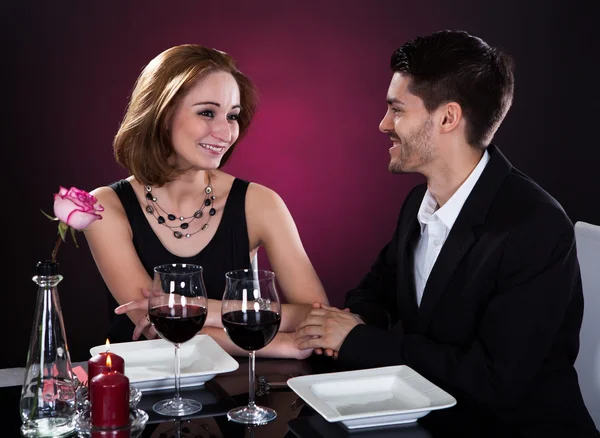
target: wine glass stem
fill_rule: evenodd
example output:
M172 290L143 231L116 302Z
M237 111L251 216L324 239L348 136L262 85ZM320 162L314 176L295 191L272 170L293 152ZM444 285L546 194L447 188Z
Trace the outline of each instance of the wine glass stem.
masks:
M176 342L175 347L175 399L179 402L181 398L180 395L180 344Z
M251 410L255 408L255 352L254 350L249 353L249 402L248 406Z

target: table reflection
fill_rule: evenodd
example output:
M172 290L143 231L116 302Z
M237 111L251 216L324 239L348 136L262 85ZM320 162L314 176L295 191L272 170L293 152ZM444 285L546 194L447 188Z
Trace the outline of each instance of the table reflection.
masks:
M289 421L288 426L291 433L286 438L296 437L299 438L432 438L431 434L416 422L402 425L373 428L357 429L351 431L344 426L341 422L331 423L327 421L319 414L311 410L307 412L307 416L303 413L296 418Z
M249 426L228 421L226 414L231 408L246 404L248 399L248 362L242 358L236 358L240 363L240 367L234 372L218 375L200 387L182 388L181 392L182 396L193 398L203 404L202 411L189 416L180 418L169 418L153 412L152 405L157 401L163 399L169 390L162 391L144 392L138 407L148 413L149 418L141 438L316 438L336 438L340 437L359 438L389 438L393 437L428 438L432 436L418 424L350 431L340 423L330 423L304 403L285 383L290 377L336 371L333 359L317 356L305 361L275 359L271 360L261 359L256 362L256 375L269 383L267 392L263 386L256 398L257 403L274 408L277 412L277 418L272 422L263 426ZM1 418L2 436L18 437L21 423L19 412L20 386L0 388Z

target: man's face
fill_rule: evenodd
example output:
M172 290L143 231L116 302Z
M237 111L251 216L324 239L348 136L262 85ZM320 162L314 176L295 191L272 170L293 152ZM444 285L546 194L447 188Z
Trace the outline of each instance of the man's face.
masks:
M392 141L393 145L389 150L390 156L389 170L393 173L422 172L423 168L432 161L435 155L434 140L434 124L431 116L426 109L422 100L408 90L411 79L400 73L394 73L387 94L388 109L385 116L379 126L380 131L388 135Z

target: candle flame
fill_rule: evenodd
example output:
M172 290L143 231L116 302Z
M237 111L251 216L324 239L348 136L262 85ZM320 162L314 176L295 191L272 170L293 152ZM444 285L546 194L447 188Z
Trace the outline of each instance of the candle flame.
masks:
M112 361L111 356L112 355L108 354L110 347L110 342L108 338L106 340L106 354L107 352L106 359L106 366L110 369L112 369Z

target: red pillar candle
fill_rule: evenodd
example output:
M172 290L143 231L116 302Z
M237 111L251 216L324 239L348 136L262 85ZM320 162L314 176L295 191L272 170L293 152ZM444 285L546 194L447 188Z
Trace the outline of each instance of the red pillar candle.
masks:
M91 418L92 426L104 428L112 428L126 426L129 422L129 397L130 393L129 380L123 373L113 371L108 373L99 374L90 380L90 392Z
M111 352L101 352L88 360L88 384L97 375L114 371L124 374L124 359L120 356ZM110 358L111 365L107 364L109 356Z

